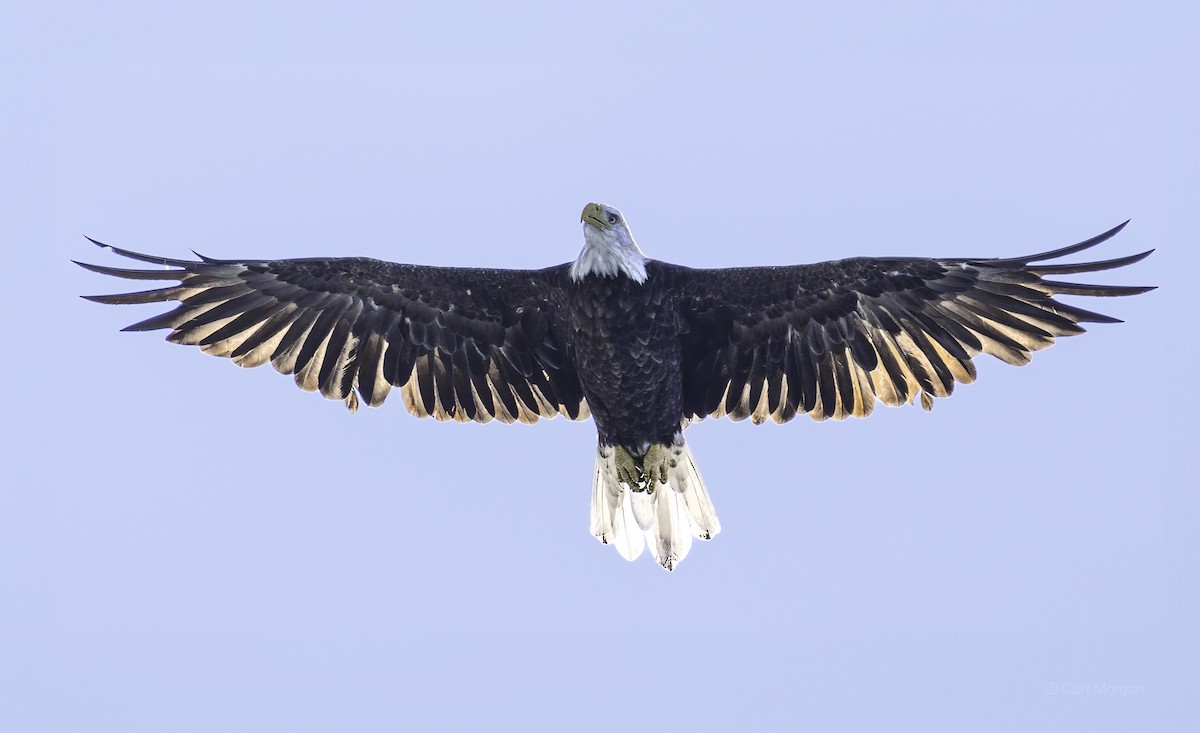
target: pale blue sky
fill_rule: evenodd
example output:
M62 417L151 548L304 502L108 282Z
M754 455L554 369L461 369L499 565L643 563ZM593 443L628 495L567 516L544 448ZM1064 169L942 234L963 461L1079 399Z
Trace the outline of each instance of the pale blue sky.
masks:
M5 322L0 561L0 732L507 730L1139 731L1196 729L1198 572L1193 328L1200 186L1198 13L1193 3L1016 3L660 4L68 3L4 1L0 8L0 234ZM535 267L573 259L581 242L577 211L592 199L621 206L650 256L700 266L794 263L862 254L1011 256L1065 245L1134 219L1097 257L1160 248L1152 259L1103 281L1163 286L1149 296L1089 304L1128 321L1063 342L1020 370L983 360L979 379L931 412L880 409L867 421L776 426L705 422L688 433L725 527L671 575L646 558L629 565L586 532L595 429L589 424L451 426L415 419L394 403L352 416L267 369L245 371L149 335L116 332L154 311L97 306L75 297L120 287L68 264L70 257L115 264L80 235L170 256L264 257L361 255L428 264Z

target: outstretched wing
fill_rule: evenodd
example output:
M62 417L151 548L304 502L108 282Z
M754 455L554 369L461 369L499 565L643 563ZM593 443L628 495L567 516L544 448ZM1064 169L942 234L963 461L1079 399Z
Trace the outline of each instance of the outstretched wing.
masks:
M134 270L76 263L98 273L135 280L174 280L178 285L136 293L84 297L100 303L125 304L179 301L175 309L125 328L132 331L169 329L169 342L199 346L206 353L227 357L245 368L270 362L280 373L294 374L297 385L357 408L359 396L373 407L382 404L392 387L401 387L405 406L416 415L464 421L532 422L561 413L575 420L589 416L576 371L563 339L559 313L566 266L533 271L427 267L356 258L259 261L169 259L112 248L119 255L161 266L166 269Z
M969 383L975 379L974 356L983 351L1017 366L1029 362L1031 352L1050 346L1057 337L1083 333L1082 322L1111 323L1118 320L1059 302L1056 295L1119 296L1142 293L1153 288L1075 284L1044 278L1123 267L1145 258L1150 252L1109 260L1075 264L1041 264L1098 245L1121 230L1125 225L1073 246L1029 256L1003 259L858 258L800 266L697 270L654 262L660 275L676 284L687 324L683 354L685 414L694 420L708 416L785 422L802 412L818 420L869 415L876 399L892 406L917 399L930 410L933 397L949 396L956 382Z

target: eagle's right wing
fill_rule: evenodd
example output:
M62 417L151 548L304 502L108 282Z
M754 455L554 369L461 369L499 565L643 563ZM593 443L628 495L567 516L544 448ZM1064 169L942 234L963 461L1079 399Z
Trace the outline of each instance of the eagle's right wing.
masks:
M125 304L179 301L177 308L125 328L132 331L169 329L168 342L192 345L250 368L269 362L281 373L295 375L296 385L357 407L359 395L372 407L382 403L393 386L402 387L405 406L416 415L463 421L531 422L560 413L577 420L589 416L577 372L564 341L559 312L566 265L537 271L428 267L354 258L261 261L169 259L112 248L115 253L165 268L129 270L77 262L88 270L125 279L178 281L178 285L136 293L85 297L100 303Z
M784 422L803 412L818 420L869 414L876 399L893 406L919 398L928 410L934 397L949 396L956 382L974 381L973 357L983 351L1017 366L1028 362L1031 352L1050 346L1057 337L1083 333L1082 322L1117 322L1112 318L1057 301L1056 295L1115 296L1139 294L1152 288L1080 284L1057 281L1056 276L1117 268L1142 260L1149 252L1098 262L1046 264L1051 260L1090 248L1118 233L1124 224L1092 239L1057 250L1008 259L964 258L858 258L798 266L698 270L653 262L655 273L676 287L687 331L683 338L683 376L685 415L692 419L724 416Z

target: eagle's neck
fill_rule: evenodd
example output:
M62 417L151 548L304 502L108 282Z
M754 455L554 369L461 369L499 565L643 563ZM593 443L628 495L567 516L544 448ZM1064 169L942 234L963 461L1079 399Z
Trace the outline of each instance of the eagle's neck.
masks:
M585 244L578 257L569 269L570 278L577 282L589 275L608 277L617 277L623 274L639 284L647 280L646 259L627 228L623 227L606 231L601 230L593 226L584 225Z

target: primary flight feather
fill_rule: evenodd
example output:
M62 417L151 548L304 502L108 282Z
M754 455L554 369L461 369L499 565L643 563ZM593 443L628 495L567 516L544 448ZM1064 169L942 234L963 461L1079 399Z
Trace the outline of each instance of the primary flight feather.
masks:
M1135 263L1151 252L1093 262L1047 264L1102 243L1126 225L1062 249L1014 258L857 258L798 266L694 269L645 258L620 211L604 204L588 204L582 212L584 246L575 262L539 270L428 267L360 258L264 260L174 259L109 248L120 255L168 269L128 269L77 263L97 273L135 280L174 281L172 286L125 294L84 297L104 304L179 302L174 309L127 327L130 331L169 329L168 339L250 367L269 362L301 387L357 408L360 400L378 407L396 387L410 413L441 420L527 422L562 414L572 419L594 418L599 433L591 502L591 532L632 561L648 544L655 559L670 571L687 555L694 537L709 539L721 530L713 505L682 432L689 422L709 417L785 422L802 413L818 420L868 416L877 400L891 406L918 401L925 407L976 377L973 357L982 351L1019 366L1060 337L1083 333L1082 323L1114 323L1117 319L1057 301L1058 295L1125 296L1153 289L1061 282L1059 276L1113 269Z

